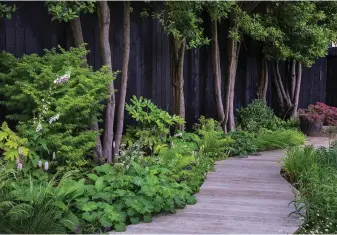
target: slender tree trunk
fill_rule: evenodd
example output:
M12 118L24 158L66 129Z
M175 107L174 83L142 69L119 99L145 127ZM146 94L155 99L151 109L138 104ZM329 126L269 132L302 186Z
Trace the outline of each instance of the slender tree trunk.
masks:
M296 60L293 59L291 65L291 82L290 80L291 88L290 99L293 101L295 97L296 81L297 80L296 77Z
M180 41L170 36L170 41L171 47L170 51L171 63L170 62L171 68L172 88L173 108L174 114L178 115L183 118L185 119L185 110L184 89L183 90L184 83L183 72L184 58L186 43L186 38L182 41ZM181 126L180 129L183 129L183 126Z
M266 103L266 97L268 85L268 79L269 75L268 66L268 62L266 58L264 57L262 60L261 66L261 70L260 77L257 90L257 94L256 97L265 101Z
M297 64L297 76L294 95L293 106L293 111L291 117L296 117L297 115L299 99L300 89L301 85L302 73L302 65L299 61Z
M279 64L277 60L275 64L276 66L276 78L281 92L282 96L286 103L288 110L292 105L292 103L289 96L287 94L285 89L283 85L282 78L280 74L279 68Z
M272 79L275 89L277 96L277 98L279 102L279 104L281 108L281 112L283 113L285 109L284 101L280 86L278 80L278 76L276 70L276 63L278 62L272 62L273 79Z
M227 123L227 130L230 131L234 131L235 129L234 108L234 95L236 75L238 59L240 48L240 42L238 42L230 38L228 40L228 57L229 61L228 66L228 72L226 85L226 89L225 114L225 123Z
M215 92L216 106L219 120L224 131L226 130L225 116L222 97L221 88L221 73L220 60L219 45L218 38L217 25L217 21L212 21L212 55L213 53L212 59L213 75Z
M114 156L118 155L119 153L120 145L122 136L124 121L124 114L125 100L127 88L128 74L129 61L130 47L130 2L125 0L124 5L124 13L123 17L124 27L124 36L123 41L124 39L123 48L123 59L121 84L119 102L118 101L117 122L117 128L115 138Z
M111 53L109 37L110 21L110 9L108 5L107 1L100 1L98 9L99 31L99 37L100 51L102 60L102 64L107 66L112 74L112 68ZM113 130L115 110L115 103L114 84L112 80L109 86L109 96L106 107L105 113L104 134L103 138L104 156L107 160L107 162L112 162L113 136Z
M97 118L98 117L94 116L91 124L90 129L96 131L97 133L96 141L96 145L94 150L95 156L95 162L98 163L98 164L102 162L103 154L103 150L102 143L100 137L99 128ZM75 18L70 21L70 24L72 31L74 43L75 46L78 47L84 43L84 41L81 24L80 17L76 18ZM85 55L83 66L86 67L88 66L87 59Z

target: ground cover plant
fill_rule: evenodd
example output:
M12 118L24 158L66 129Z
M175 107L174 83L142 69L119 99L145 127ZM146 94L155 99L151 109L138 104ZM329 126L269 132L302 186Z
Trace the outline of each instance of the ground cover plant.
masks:
M328 148L322 148L316 149L312 146L307 146L305 147L297 147L288 151L287 156L282 159L281 165L287 177L295 186L299 191L302 197L294 203L297 205L298 211L294 211L303 215L304 220L300 233L314 233L316 234L323 233L337 233L337 206L336 185L337 165L337 149L335 145ZM305 207L300 206L298 205L305 205Z

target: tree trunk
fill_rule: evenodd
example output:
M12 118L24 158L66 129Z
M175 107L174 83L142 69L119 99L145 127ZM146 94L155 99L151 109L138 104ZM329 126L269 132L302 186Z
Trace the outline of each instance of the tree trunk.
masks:
M299 61L297 64L297 76L294 95L293 106L293 113L292 111L291 117L296 117L297 115L299 99L300 89L301 85L302 71L302 65Z
M95 162L99 164L102 163L103 154L103 150L102 143L100 137L99 128L97 118L98 117L94 116L91 124L90 129L97 132L96 143L95 149L94 150L95 158ZM84 41L81 24L80 17L71 20L70 23L71 28L75 47L78 47L84 43ZM83 66L86 67L88 66L87 59L85 55Z
M107 66L112 74L112 69L111 52L109 39L110 17L110 9L108 5L107 1L100 1L98 9L99 31L99 37L100 51L102 60L102 64ZM115 103L114 84L112 80L109 86L109 96L106 107L105 113L104 134L103 138L104 156L107 160L107 162L112 162L113 136L113 130L115 110Z
M261 66L261 70L260 77L258 84L257 93L256 97L259 99L264 100L266 103L266 97L268 85L268 79L269 75L268 66L268 62L266 58L264 57L262 60Z
M290 80L291 87L291 91L290 98L293 102L295 97L296 82L297 78L296 80L296 60L293 59L291 65L291 82Z
M71 20L70 19L70 24L72 31L73 38L74 42L74 45L77 47L83 44L84 42L84 40L82 30L81 24L80 17L76 18L75 18Z
M178 115L183 118L185 119L185 109L184 92L183 85L184 87L183 68L184 62L184 58L186 43L186 39L180 41L170 36L170 41L171 47L170 52L171 62L170 64L171 68L172 88L173 108L174 114ZM181 131L183 127L184 126L180 126Z
M238 42L230 38L228 40L228 72L226 85L226 89L225 114L225 123L227 123L227 130L230 131L234 131L235 129L234 108L234 95L236 75L238 59L240 48L240 42Z
M276 69L276 62L272 62L273 79L272 79L276 93L278 101L279 101L279 104L281 108L281 112L283 113L285 109L284 101L280 87L278 80Z
M124 27L123 49L122 74L121 82L120 95L118 104L117 119L117 128L115 136L115 140L114 155L115 156L119 154L120 145L122 136L124 120L124 114L125 100L127 88L128 74L129 61L130 47L130 2L125 0L124 5L124 13L123 17Z
M289 96L287 94L285 89L283 85L282 78L280 74L279 68L279 64L277 60L275 64L276 78L278 83L282 96L286 103L287 108L289 109L292 105L292 103Z
M215 93L216 105L219 121L221 124L223 130L225 131L226 129L225 116L222 97L221 88L221 73L220 60L219 45L218 40L217 25L217 21L212 21L212 61L213 73L214 85Z

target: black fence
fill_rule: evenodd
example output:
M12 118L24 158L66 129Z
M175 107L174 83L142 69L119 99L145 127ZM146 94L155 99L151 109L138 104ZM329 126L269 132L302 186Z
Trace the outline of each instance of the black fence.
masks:
M156 104L166 110L170 111L172 107L169 50L168 38L158 22L150 18L144 18L139 15L145 3L139 2L132 2L133 11L131 15L131 49L129 69L129 80L127 96L127 102L132 95L143 96L149 98ZM52 22L43 2L15 2L18 9L13 15L12 20L4 19L0 25L0 48L19 57L23 55L32 53L43 54L43 49L60 46L68 49L72 44L70 25L66 23ZM201 114L210 117L215 117L216 113L211 61L212 57L210 44L199 49L188 50L186 54L184 68L186 108L186 119L189 124L194 123ZM235 109L246 105L254 98L260 69L261 46L253 41L246 39L242 43L239 61L235 91ZM327 78L327 58L321 58L310 68L304 68L303 73L299 107L306 107L310 104L318 101L325 102ZM123 26L122 21L123 7L121 2L109 2L111 10L111 32L110 37L112 54L113 70L120 70L122 66L122 48ZM88 58L89 63L96 69L101 66L101 61L99 51L97 15L93 14L81 16L84 37L90 51ZM226 60L225 56L226 42L225 26L221 26L219 31L223 78L226 79ZM268 101L272 107L277 108L277 103L270 83L268 93ZM210 23L205 16L204 25L206 29L204 33L210 37ZM336 92L329 92L334 98L329 98L330 104L337 105L337 97ZM336 84L331 75L328 82L330 91ZM120 78L115 82L118 91ZM3 108L0 117L5 115ZM329 68L335 67L328 62Z

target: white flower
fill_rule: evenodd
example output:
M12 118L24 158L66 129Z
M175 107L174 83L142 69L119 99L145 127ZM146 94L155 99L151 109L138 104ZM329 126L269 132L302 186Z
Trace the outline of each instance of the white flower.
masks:
M20 161L17 165L17 169L22 170L22 168L23 166L21 162Z
M20 146L19 148L18 152L19 150L19 155L22 155L23 154L22 149Z
M42 126L40 122L39 123L36 129L36 132L39 132L42 128Z
M49 123L50 124L58 120L60 116L59 112L58 114L50 118Z
M40 159L38 162L38 167L41 168L42 166L42 161Z
M46 161L44 165L44 170L46 170L46 172L49 168L49 163Z
M67 82L70 78L70 76L71 72L69 71L67 71L66 74L62 75L64 76L58 77L55 81L54 79L54 84L61 84Z
M54 160L56 157L56 155L54 151L53 154L52 159Z

